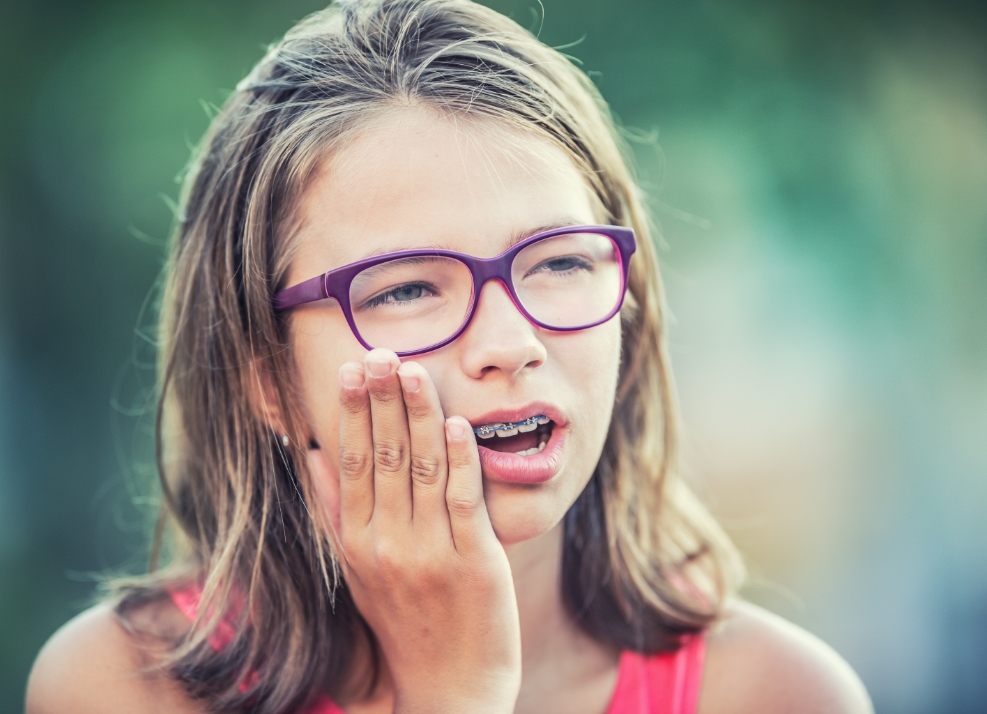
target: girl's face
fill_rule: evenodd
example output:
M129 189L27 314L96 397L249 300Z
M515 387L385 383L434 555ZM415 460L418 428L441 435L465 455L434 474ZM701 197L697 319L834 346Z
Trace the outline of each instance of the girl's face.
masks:
M457 120L418 108L388 113L347 140L308 187L301 200L297 246L289 274L288 286L376 253L426 247L442 247L480 257L497 256L518 239L553 226L596 224L601 208L568 156L549 142L477 120ZM518 414L517 420L549 411L555 421L551 444L558 458L549 479L524 484L497 467L498 456L481 453L486 503L496 535L506 546L541 535L557 524L585 486L599 459L609 426L617 381L621 346L619 317L580 332L553 332L534 326L518 311L502 284L489 280L482 289L473 321L457 340L435 351L410 358L425 367L435 384L445 416L462 415L475 427L491 422L498 412ZM314 439L322 446L333 468L337 465L339 418L337 371L345 361L362 360L367 351L354 337L334 300L324 300L292 310L292 338L303 403Z

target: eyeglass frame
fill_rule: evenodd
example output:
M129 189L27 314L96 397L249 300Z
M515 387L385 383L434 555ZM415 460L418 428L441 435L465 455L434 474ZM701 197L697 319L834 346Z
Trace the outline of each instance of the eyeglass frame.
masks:
M331 298L338 303L353 334L361 345L369 350L374 348L361 335L353 317L350 296L351 283L358 274L376 265L397 259L419 257L443 257L456 260L465 265L471 274L473 292L469 309L460 326L452 336L424 348L396 353L399 357L413 356L436 350L456 340L471 323L479 302L479 294L490 279L498 280L506 289L518 311L531 323L544 329L559 332L569 332L582 330L599 325L613 318L621 309L627 290L630 259L636 249L636 237L632 228L618 226L586 225L556 228L536 234L524 239L500 254L489 259L444 249L414 249L391 252L367 258L339 267L280 291L274 296L273 305L276 312L282 312L301 305ZM619 297L613 309L604 317L591 323L574 327L553 327L534 318L524 307L516 292L511 273L513 261L517 254L532 244L557 236L579 233L589 233L602 235L610 239L617 248L621 278Z

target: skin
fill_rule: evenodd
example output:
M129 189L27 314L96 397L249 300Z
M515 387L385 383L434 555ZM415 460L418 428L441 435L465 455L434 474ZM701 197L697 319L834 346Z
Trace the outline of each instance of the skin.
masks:
M508 247L511 237L533 234L544 226L596 223L600 210L579 173L561 150L490 126L478 130L424 113L405 112L386 117L365 133L358 135L316 180L301 201L302 226L288 284L296 284L331 267L344 265L378 251L435 246L483 257L497 256ZM473 322L456 341L436 351L410 358L405 370L420 365L435 388L442 414L474 420L491 409L523 405L536 400L550 400L566 413L570 435L561 476L533 489L490 480L484 482L485 501L495 532L505 547L552 548L546 541L530 542L553 528L587 483L604 444L617 382L620 353L620 328L618 319L581 332L553 332L534 327L517 311L503 286L493 280L484 286ZM312 432L327 455L339 454L340 407L325 396L337 393L337 373L346 362L390 359L385 352L370 356L354 337L333 300L297 308L292 316L293 345ZM378 383L370 376L370 391L376 393Z
M512 711L522 683L521 662L535 664L548 655L545 640L572 642L580 656L574 672L598 684L599 709L605 707L618 656L588 640L563 617L557 582L561 543L560 520L588 481L605 439L614 398L620 354L619 320L574 333L552 332L534 326L516 309L503 285L492 281L483 286L474 320L455 343L402 363L388 350L366 351L353 336L332 300L295 311L292 327L303 400L320 450L309 457L341 541L345 574L359 606L381 642L390 676L372 708L400 711ZM354 140L322 173L302 199L298 248L288 282L297 283L328 266L343 266L372 252L434 245L488 258L504 251L512 238L532 234L549 225L593 224L599 211L584 181L563 153L529 137L503 135L498 127L466 127L422 111L390 115ZM522 406L537 400L551 401L564 415L568 433L562 468L554 479L533 486L482 478L470 422L494 409ZM551 615L556 632L545 631L522 652L521 617L533 624ZM517 569L528 571L529 577L511 578ZM449 676L435 676L448 661ZM340 393L338 404L322 395ZM461 440L450 438L458 424Z
M309 460L355 600L380 641L386 666L380 686L369 695L355 693L342 703L348 712L605 712L616 681L618 653L584 636L567 616L560 593L561 519L587 482L603 446L616 386L621 340L618 320L576 333L549 332L531 325L515 308L501 284L490 282L483 288L474 320L458 340L439 350L401 363L393 353L361 347L330 300L297 309L291 319L303 410L319 447L309 451ZM598 222L599 207L567 156L547 142L486 125L465 124L411 107L382 116L350 140L310 185L299 206L301 220L289 285L381 250L439 245L479 256L498 255L513 239L549 225ZM736 602L708 635L709 649L699 712L869 712L871 707L857 677L832 651L807 634L751 606ZM170 602L146 607L138 629L158 636L125 632L105 605L88 611L59 631L40 654L28 687L28 712L203 711L164 675L145 670L164 651L163 642L188 628ZM537 486L506 483L483 475L469 421L492 409L521 406L534 400L549 401L565 415L569 434L557 476Z

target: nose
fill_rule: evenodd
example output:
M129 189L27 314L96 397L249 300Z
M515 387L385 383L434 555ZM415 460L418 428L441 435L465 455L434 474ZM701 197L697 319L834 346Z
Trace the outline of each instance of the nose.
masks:
M473 318L467 329L459 339L463 369L469 376L480 379L496 371L512 379L527 371L539 366L546 362L547 352L537 333L540 328L530 323L518 309L504 285L499 280L490 280L481 289Z

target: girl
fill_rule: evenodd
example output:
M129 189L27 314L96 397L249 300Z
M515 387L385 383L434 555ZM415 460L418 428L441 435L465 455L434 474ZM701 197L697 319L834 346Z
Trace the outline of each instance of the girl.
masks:
M341 3L302 22L263 58L213 121L187 179L163 296L158 434L163 504L150 575L118 584L114 598L80 616L53 637L36 662L27 693L29 714L56 712L553 712L580 713L868 712L867 696L849 668L820 642L732 596L740 580L737 558L728 540L679 479L674 388L665 344L661 286L647 217L605 105L583 73L508 19L466 0L370 0Z

